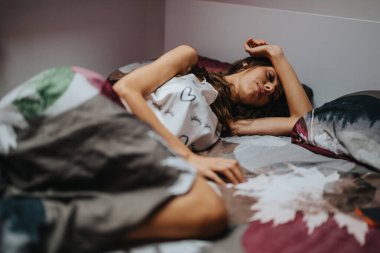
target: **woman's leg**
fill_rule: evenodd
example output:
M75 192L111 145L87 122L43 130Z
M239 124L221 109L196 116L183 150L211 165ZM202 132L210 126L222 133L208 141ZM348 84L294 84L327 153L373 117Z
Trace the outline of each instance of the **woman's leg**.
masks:
M198 177L190 191L186 194L174 198L166 204L148 220L127 235L127 241L141 241L164 240L195 238L209 238L214 237L221 233L227 226L227 211L223 201L207 183L204 178Z

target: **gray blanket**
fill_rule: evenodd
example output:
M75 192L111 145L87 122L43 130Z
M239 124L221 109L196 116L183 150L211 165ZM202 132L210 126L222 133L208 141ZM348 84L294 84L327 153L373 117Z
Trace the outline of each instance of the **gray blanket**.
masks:
M126 233L173 196L186 193L191 186L195 177L194 169L172 153L158 135L153 132L148 126L127 113L120 107L101 94L93 79L74 69L63 68L37 76L3 99L0 104L0 128L1 138L0 163L0 187L1 191L0 210L0 252L96 252L122 246ZM76 92L76 106L72 108L72 97L67 95L73 86L88 90L83 97ZM66 83L57 83L48 76L66 75ZM37 104L38 110L28 110ZM67 86L57 91L57 86Z

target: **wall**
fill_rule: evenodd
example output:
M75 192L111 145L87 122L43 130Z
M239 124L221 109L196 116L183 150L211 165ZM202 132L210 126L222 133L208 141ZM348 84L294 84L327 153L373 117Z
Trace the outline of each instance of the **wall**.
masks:
M201 54L229 61L245 56L241 44L249 35L265 38L270 42L282 45L289 59L295 68L302 82L311 86L315 93L315 104L319 105L345 93L367 89L380 89L380 71L378 71L380 64L380 1L376 0L288 0L284 1L268 0L92 0L90 4L87 0L0 0L0 96L12 88L43 69L61 65L76 65L86 67L105 75L117 67L127 63L155 57L161 54L163 48L167 50L181 43L187 43L197 48Z
M325 15L338 17L342 17L365 20L380 21L380 0L317 0L284 0L280 1L276 0L205 0L211 2L220 2L244 5L268 8L301 12L307 13L311 13L319 15Z
M85 67L106 75L119 66L135 61L152 58L160 55L163 49L164 10L165 0L91 0L91 2L84 0L67 0L63 1L57 0L0 0L0 97L12 88L44 69L56 66L67 65L75 65Z
M297 6L298 0L276 1L282 3L275 5L275 1L223 0L204 1L196 0L166 0L165 29L165 49L167 50L181 43L186 43L195 47L201 54L227 61L232 61L245 56L241 44L250 36L267 39L270 43L280 44L299 76L300 80L313 88L315 95L315 105L320 105L344 94L360 90L375 89L380 89L380 49L380 18L378 14L380 9L380 1L375 2L367 0L360 1L361 10L354 11L358 4L352 5L353 1L347 0L346 4L342 4L342 0L330 0L330 9L325 1L303 1L303 5ZM339 4L341 9L334 7Z

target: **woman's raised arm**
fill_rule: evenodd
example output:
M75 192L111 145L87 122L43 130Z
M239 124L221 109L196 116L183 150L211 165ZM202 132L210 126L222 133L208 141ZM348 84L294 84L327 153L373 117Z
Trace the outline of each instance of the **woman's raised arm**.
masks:
M254 57L266 57L271 61L282 84L289 108L290 116L288 117L275 117L261 118L250 120L240 120L232 123L232 130L235 134L240 135L260 134L265 135L289 135L295 123L299 118L312 109L312 105L295 72L285 56L281 47L274 45L268 45L265 41L249 39L245 44L244 47L247 53Z

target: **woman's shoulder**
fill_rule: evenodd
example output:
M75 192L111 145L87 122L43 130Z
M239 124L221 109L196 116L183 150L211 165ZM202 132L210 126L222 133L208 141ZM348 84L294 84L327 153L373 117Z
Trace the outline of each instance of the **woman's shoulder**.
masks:
M164 87L175 86L182 87L185 85L191 86L196 85L201 85L201 81L193 74L191 73L183 75L173 77L169 80L163 85L161 86Z

